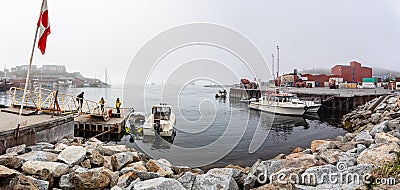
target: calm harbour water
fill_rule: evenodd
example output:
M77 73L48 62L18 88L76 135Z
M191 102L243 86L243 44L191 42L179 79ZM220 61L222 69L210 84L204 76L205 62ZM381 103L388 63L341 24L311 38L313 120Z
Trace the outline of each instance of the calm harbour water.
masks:
M162 157L175 147L196 148L206 146L214 142L222 135L229 135L239 143L231 151L226 148L226 144L216 144L212 151L228 151L223 158L208 164L205 168L212 167L221 167L231 164L245 166L251 166L258 158L263 160L272 158L282 153L287 154L296 147L308 148L312 140L333 138L346 132L342 129L331 125L325 121L328 115L320 114L319 118L315 116L309 117L295 117L272 115L267 115L267 117L261 117L259 112L247 109L247 104L236 101L223 100L214 98L215 93L220 89L216 88L207 88L200 85L190 85L183 88L171 86L165 86L162 92L160 86L154 85L149 85L145 91L145 100L140 99L138 92L144 92L141 89L136 92L124 92L122 88L88 88L80 89L76 88L66 89L60 89L60 91L76 95L83 91L85 92L85 98L97 101L103 96L110 106L114 106L114 102L117 97L122 98L122 107L134 107L136 111L143 112L150 109L152 104L167 103L173 105L173 111L176 115L177 134L172 145L162 140L153 139L141 141L130 142L130 137L126 136L119 140L118 144L125 144L130 147L140 149L139 144L142 146L149 146L151 150L155 152L158 157ZM249 153L249 146L258 125L265 130L270 130L266 139L254 153ZM183 155L173 155L169 154L169 160L176 165L183 165L180 163L174 163L182 159ZM0 104L10 104L10 97L4 93L0 93ZM202 159L207 158L207 154L198 158L196 159ZM272 123L273 117L273 123L271 128L265 127ZM124 95L130 97L121 97Z

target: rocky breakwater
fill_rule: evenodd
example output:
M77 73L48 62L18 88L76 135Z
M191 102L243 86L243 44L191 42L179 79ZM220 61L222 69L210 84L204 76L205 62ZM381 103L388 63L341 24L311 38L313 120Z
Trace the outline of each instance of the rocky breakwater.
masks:
M187 166L174 166L168 161L164 159L154 160L142 153L122 145L113 145L106 144L94 138L90 139L86 142L82 142L82 138L76 138L72 139L64 139L56 144L42 143L38 143L32 146L21 145L7 149L6 154L0 155L0 189L29 189L33 190L62 189L66 190L79 189L111 189L115 190L124 189L237 189L243 186L243 180L247 177L245 169L238 167L218 168L212 169L205 173L200 168L191 168Z
M0 189L38 189L42 190L53 189L110 189L114 190L127 189L151 189L155 190L170 189L190 189L194 190L209 189L256 189L260 190L279 189L297 189L306 190L329 189L400 189L399 175L400 171L400 126L398 117L399 97L389 96L372 101L343 117L343 121L354 130L334 139L324 139L311 141L310 147L296 148L289 154L282 154L270 160L259 160L250 167L244 168L230 165L223 168L213 168L206 172L197 168L175 165L164 159L152 159L140 152L122 145L109 145L95 139L90 139L86 142L82 142L82 138L64 139L56 144L40 143L28 147L23 145L7 149L5 154L0 156Z

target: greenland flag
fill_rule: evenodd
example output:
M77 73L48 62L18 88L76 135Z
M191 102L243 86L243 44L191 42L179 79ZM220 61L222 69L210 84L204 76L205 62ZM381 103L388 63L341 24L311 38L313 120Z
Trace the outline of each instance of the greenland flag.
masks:
M50 25L48 17L47 0L44 0L43 5L39 19L37 25L40 29L38 45L38 47L41 51L42 55L43 54L45 53L47 37L51 32L50 29Z

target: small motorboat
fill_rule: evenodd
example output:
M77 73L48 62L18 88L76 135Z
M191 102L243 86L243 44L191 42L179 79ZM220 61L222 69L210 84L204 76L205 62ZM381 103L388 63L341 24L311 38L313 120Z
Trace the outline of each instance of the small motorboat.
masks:
M158 105L154 105L152 108L152 112L143 125L143 135L146 136L153 136L157 134L158 134L163 137L171 137L175 136L175 131L174 127L176 123L175 115L176 114L172 113L171 105L163 104L162 103Z
M227 93L225 89L221 90L219 90L219 91L215 96L215 98L226 98L227 97Z
M252 102L249 104L249 108L255 110L267 112L275 114L286 115L301 116L306 112L307 108L304 102L296 99L298 99L296 95L288 93L272 93L274 94L269 94L265 96L262 100L260 100L257 102Z

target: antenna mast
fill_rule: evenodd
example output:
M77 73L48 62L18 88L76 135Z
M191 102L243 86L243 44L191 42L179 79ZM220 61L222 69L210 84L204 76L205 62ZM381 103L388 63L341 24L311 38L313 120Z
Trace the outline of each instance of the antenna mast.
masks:
M276 46L277 50L277 77L279 77L279 46Z
M274 54L272 54L272 74L274 82L275 80L275 71L274 67L276 67L274 65L274 61L275 57L274 59Z

